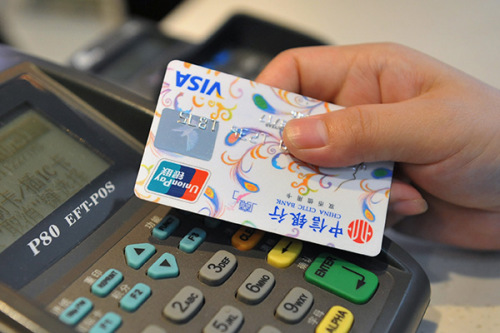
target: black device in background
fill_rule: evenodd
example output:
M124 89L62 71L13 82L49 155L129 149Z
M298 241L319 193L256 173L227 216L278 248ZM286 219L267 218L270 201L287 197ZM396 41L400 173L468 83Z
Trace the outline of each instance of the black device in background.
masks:
M138 17L144 18L153 21L160 21L180 4L184 1L182 0L167 0L169 1L161 0L125 0L127 11L129 16Z
M324 45L324 42L297 31L251 16L243 14L238 14L233 16L224 24L205 42L198 46L190 53L185 55L185 61L231 74L253 80L271 59L284 50L292 48L319 45Z
M99 40L94 44L84 49L78 51L70 58L70 65L79 70L93 73L106 80L126 88L140 95L153 100L157 98L166 66L170 60L180 57L188 52L194 45L163 34L156 29L156 23L142 19L130 19L113 33Z
M93 73L105 79L129 89L145 97L156 101L167 64L172 60L179 59L252 80L274 56L286 49L303 46L322 45L322 41L293 30L244 14L237 14L228 19L208 40L199 45L191 44L161 33L153 22L140 19L131 20L103 39L77 52L71 57L70 64L75 68Z

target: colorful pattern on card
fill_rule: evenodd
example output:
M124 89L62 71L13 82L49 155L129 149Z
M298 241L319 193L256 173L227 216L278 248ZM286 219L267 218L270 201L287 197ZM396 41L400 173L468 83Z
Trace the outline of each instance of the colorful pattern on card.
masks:
M302 162L289 154L282 142L282 131L288 120L341 109L341 107L227 74L179 61L173 61L168 66L134 191L139 198L283 235L374 257L380 252L386 217L393 167L391 162L365 163L345 168L322 168Z

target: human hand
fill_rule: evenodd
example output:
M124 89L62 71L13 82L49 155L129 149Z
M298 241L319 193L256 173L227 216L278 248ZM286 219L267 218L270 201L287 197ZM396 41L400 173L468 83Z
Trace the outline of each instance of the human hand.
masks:
M256 81L314 98L345 106L344 110L288 121L283 133L283 139L290 153L303 161L325 167L349 166L363 162L391 160L397 162L395 170L401 174L393 181L389 206L388 224L408 233L448 244L475 249L500 249L500 91L430 57L411 49L395 44L368 44L338 47L328 46L293 49L279 54L260 74Z

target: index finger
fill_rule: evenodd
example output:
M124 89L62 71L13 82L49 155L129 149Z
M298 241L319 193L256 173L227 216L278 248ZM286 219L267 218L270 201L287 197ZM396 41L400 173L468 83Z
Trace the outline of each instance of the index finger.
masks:
M411 49L396 44L365 44L345 46L323 46L292 49L283 52L271 61L258 77L256 81L275 87L290 91L321 100L345 106L367 104L390 103L406 100L417 96L426 90L426 73L432 72L435 65L432 60Z

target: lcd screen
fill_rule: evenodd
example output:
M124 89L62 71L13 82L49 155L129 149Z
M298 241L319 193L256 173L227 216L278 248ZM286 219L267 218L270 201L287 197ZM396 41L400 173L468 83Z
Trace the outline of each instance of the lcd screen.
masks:
M20 115L6 124L1 121L0 136L0 253L22 236L108 168L111 164L96 153L81 140L72 136L69 132L62 129L31 108L27 108L15 111Z

